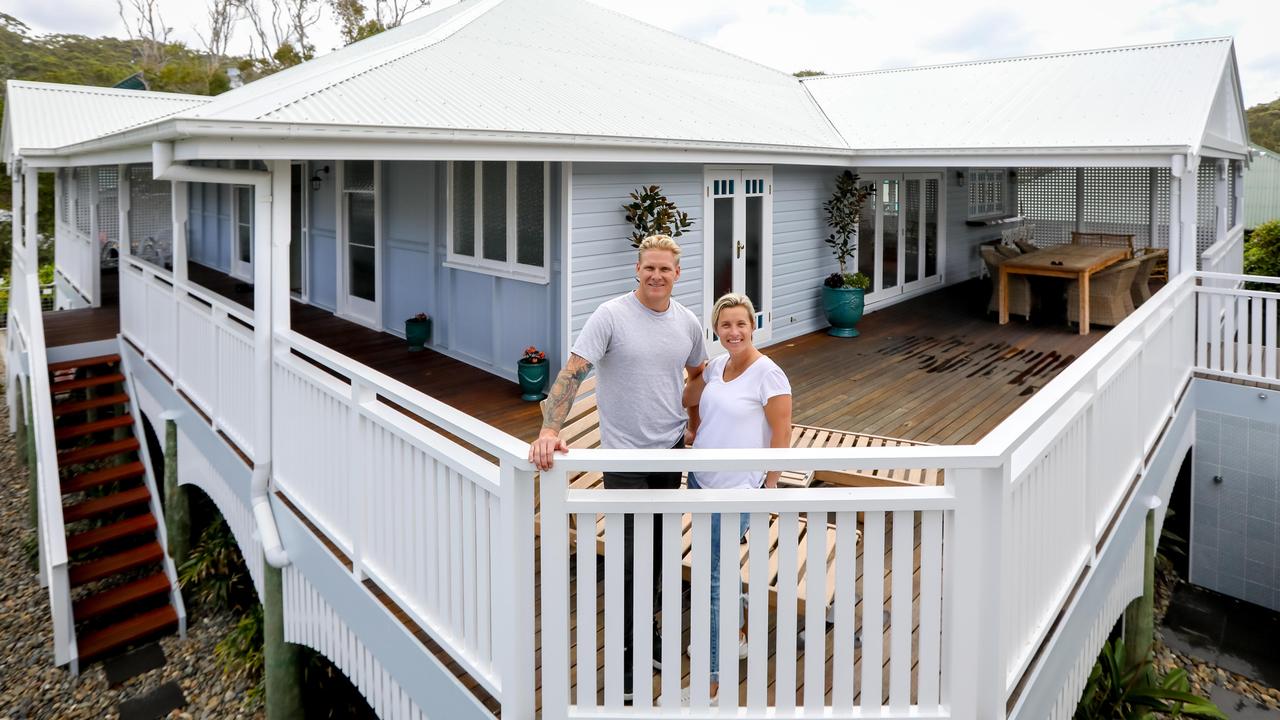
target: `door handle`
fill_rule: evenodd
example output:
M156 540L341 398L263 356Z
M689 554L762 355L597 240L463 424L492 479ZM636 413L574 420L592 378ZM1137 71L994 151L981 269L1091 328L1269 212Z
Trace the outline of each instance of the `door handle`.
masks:
M745 247L744 243L739 240L736 244L736 258L741 258L742 251Z

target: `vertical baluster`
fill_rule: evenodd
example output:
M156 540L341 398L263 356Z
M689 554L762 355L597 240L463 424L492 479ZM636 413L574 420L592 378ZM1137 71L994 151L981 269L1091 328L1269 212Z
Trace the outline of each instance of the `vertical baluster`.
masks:
M798 515L793 512L785 512L778 515L778 538L777 563L778 571L776 583L777 604L775 668L775 706L779 715L794 714L796 701L798 553Z
M652 585L654 562L660 560L653 557L652 550L654 542L654 515L650 513L638 513L634 516L633 603L633 637L631 641L633 649L633 708L639 710L651 708L653 695L652 666L654 629L653 600L654 589Z
M1249 341L1249 356L1248 373L1257 376L1264 376L1261 366L1261 354L1263 342L1262 325L1262 308L1263 298L1252 297L1248 299L1249 307L1248 313L1251 327Z
M451 612L450 617L450 627L460 637L466 611L464 606L463 589L463 551L461 545L463 534L461 525L462 511L462 496L463 486L466 482L457 471L450 472L450 520L448 553L451 560L449 583Z
M605 594L604 598L605 618L605 708L617 710L623 705L624 646L626 642L624 635L624 564L625 560L624 529L625 516L618 513L605 514Z
M597 604L597 581L596 577L597 555L595 530L597 518L594 513L576 514L576 601L576 653L577 703L579 711L588 711L597 707Z
M894 511L892 526L892 565L893 571L891 609L890 691L889 704L892 711L905 712L910 705L912 658L912 595L914 564L915 511Z
M810 511L806 518L806 566L805 577L806 591L805 614L804 681L803 700L805 713L818 713L825 704L826 624L827 513Z
M835 585L834 610L832 696L832 712L837 715L846 715L852 713L854 694L855 612L856 602L855 593L857 569L856 557L857 547L856 512L838 512L836 516Z
M749 568L748 601L748 684L747 707L754 713L762 712L767 705L767 680L769 599L768 591L769 524L771 516L767 513L751 513L750 518L748 557Z
M680 707L681 687L682 583L682 570L681 563L683 514L678 513L667 513L662 516L663 550L662 561L662 646L661 705L665 710Z
M435 620L440 618L439 590L440 586L438 555L438 500L443 484L443 464L434 458L428 458L426 465L428 469L424 506L423 521L418 524L420 540L418 546L424 559L424 598L429 611L426 617Z
M491 600L489 579L491 554L489 542L489 505L493 496L486 490L476 489L476 530L475 534L476 552L476 566L475 571L477 607L477 632L474 646L486 667L491 660L490 615Z
M710 605L711 515L700 512L692 515L691 540L690 551L692 578L690 589L690 679L690 709L704 709L710 706L709 684L710 662ZM664 546L664 554L670 551ZM722 663L727 659L721 658Z
M1234 295L1233 299L1236 311L1235 365L1235 372L1239 374L1248 374L1248 310L1249 298Z
M917 701L922 713L932 712L939 704L939 677L941 640L942 576L942 513L938 511L922 512L920 574L920 610L919 633L918 690Z
M1266 334L1264 371L1261 375L1273 379L1280 379L1280 367L1277 363L1277 345L1279 344L1277 336L1280 326L1277 321L1277 300L1269 297L1265 302L1265 320Z
M1210 345L1209 350L1210 354L1209 369L1222 371L1222 299L1220 295L1210 293L1208 297L1210 311L1207 332Z
M740 587L740 538L741 516L737 513L722 513L719 555L719 637L711 640L720 644L718 657L720 689L718 706L722 713L733 712L739 705L739 671Z
M462 480L461 542L463 559L461 581L463 586L464 628L466 640L464 647L475 647L475 638L477 634L476 582L475 525L475 484L467 478Z
M545 717L562 717L568 714L570 702L569 689L569 579L568 520L565 510L567 479L564 469L553 468L541 472L540 496L541 596L542 618L542 709ZM521 670L514 660L526 660L507 657L503 667L502 681L505 693L506 687ZM513 510L509 505L513 494L504 490L503 525L507 526ZM533 684L528 684L529 706L524 709L528 716L533 717ZM505 642L511 641L503 632L494 634ZM504 484L512 476L503 473ZM531 644L527 660L533 660ZM504 552L511 546L504 540ZM530 678L533 671L527 668ZM527 574L532 576L532 567Z
M883 626L885 538L885 512L864 512L863 542L863 591L861 641L861 708L864 714L879 713L882 703Z

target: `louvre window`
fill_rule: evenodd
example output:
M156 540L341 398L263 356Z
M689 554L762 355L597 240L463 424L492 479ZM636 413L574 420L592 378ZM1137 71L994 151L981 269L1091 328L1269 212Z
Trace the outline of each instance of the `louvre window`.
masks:
M547 282L548 235L548 185L549 165L542 162L450 162L448 182L449 234L448 265L455 267L536 282Z
M1007 201L1007 172L1003 169L970 169L968 173L968 219L975 219L999 217L1008 214Z

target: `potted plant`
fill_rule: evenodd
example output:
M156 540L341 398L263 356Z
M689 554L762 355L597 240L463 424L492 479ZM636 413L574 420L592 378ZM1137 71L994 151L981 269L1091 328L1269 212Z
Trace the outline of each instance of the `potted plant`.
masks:
M825 242L831 247L839 266L839 272L827 276L822 289L823 307L831 327L827 334L838 337L856 337L859 333L854 326L863 316L865 291L871 287L870 278L861 272L851 273L846 272L847 261L857 253L857 235L864 203L874 195L874 185L859 185L858 175L847 170L836 177L836 186L832 196L824 205L827 221L833 230Z
M523 355L518 362L517 375L522 393L521 399L527 401L540 401L546 397L544 391L549 375L549 366L544 353L533 346L529 346L524 351Z
M638 247L645 238L654 235L667 235L673 238L679 237L693 225L693 221L662 193L658 185L637 188L630 195L632 202L623 205L626 219L634 228L631 241L633 247Z
M405 335L409 345L409 351L414 352L423 350L426 343L430 340L432 324L430 316L425 313L419 313L405 321Z

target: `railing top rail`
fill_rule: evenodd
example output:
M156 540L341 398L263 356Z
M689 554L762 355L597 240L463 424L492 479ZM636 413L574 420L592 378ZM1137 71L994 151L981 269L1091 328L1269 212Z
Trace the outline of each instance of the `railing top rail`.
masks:
M762 493L744 493L740 490L703 490L693 493L683 490L633 490L575 489L568 492L566 506L567 512L624 513L696 513L727 512L750 513L883 511L904 510L945 510L955 507L954 489L943 486L914 486L910 487L845 488L807 488L803 492L785 491Z
M339 374L358 380L374 388L377 392L426 420L523 470L534 468L527 460L528 443L421 392L400 381L360 363L317 342L290 330L276 333L276 339L286 347L295 350ZM287 348L276 351L288 354Z
M808 448L686 449L675 452L665 449L571 449L567 454L555 456L555 466L570 472L634 470L639 465L652 472L696 471L847 470L854 466L861 470L891 469L974 468L997 467L1003 459L974 445L930 445L926 446L847 448Z
M1208 271L1200 271L1195 274L1197 278L1208 279L1251 282L1267 284L1280 284L1280 277L1216 272ZM1208 287L1201 285L1200 290L1207 290L1220 291L1225 288L1212 287Z
M189 281L184 284L179 284L172 272L133 257L127 257L127 263L132 266L172 284L175 288L179 288L184 292L191 294L203 302L215 307L252 328L254 324L254 318L252 312L240 305Z
M1121 352L1128 341L1142 338L1146 321L1165 310L1171 302L1192 291L1195 275L1188 273L1176 277L1113 330L1086 351L984 437L978 445L983 451L1003 457L1009 454L1038 428L1060 405L1068 400L1079 385L1116 353Z

